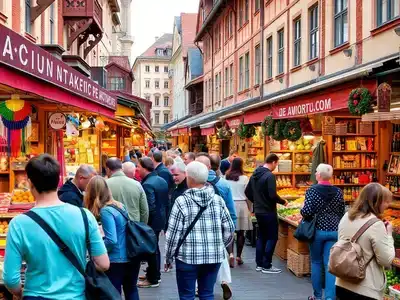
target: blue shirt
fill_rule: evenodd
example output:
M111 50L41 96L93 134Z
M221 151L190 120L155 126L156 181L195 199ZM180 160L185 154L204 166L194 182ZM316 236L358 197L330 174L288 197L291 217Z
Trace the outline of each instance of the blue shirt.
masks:
M129 262L129 259L127 258L126 235L126 228L127 220L122 216L120 212L114 208L109 206L106 206L101 209L100 214L101 221L105 237L104 238L104 242L108 252L110 260L110 262L114 263ZM125 208L121 208L125 211Z
M228 209L231 217L236 227L237 216L236 213L235 204L232 195L231 189L229 184L225 179L220 177L219 181L215 185L220 193L220 196L223 198ZM216 177L216 175L215 171L211 170L209 172L208 180L209 182L213 181Z
M39 225L26 215L21 214L10 221L7 239L3 278L5 285L9 288L16 288L20 283L20 273L23 260L27 264L25 285L23 295L41 297L52 299L84 300L85 282L83 277L79 272L63 254L55 243ZM40 216L59 236L68 246L78 259L82 266L86 266L86 258L85 227L80 209L67 203L54 206L33 208L32 210ZM87 214L89 223L89 234L92 256L99 256L107 253L98 229L98 225L95 218L89 211L85 210Z

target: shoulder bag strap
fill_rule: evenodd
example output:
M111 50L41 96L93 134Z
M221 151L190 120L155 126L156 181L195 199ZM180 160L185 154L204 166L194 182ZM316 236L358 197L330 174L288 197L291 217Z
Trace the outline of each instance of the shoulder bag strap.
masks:
M59 248L60 250L76 269L86 278L86 274L84 270L76 257L70 249L61 239L57 234L39 215L32 211L29 211L25 213L24 214L29 217L34 221L43 229Z
M124 211L117 206L113 204L111 205L107 205L113 208L119 212L127 221L130 221L129 217L128 217Z
M90 259L92 259L91 248L91 246L89 234L89 230L88 219L86 214L83 208L80 208L80 209L84 223L85 229L85 235L87 250L89 254Z
M358 239L364 234L367 229L377 222L378 222L381 220L377 218L373 218L366 222L356 233L352 238L351 241L353 243L357 242Z
M174 256L175 257L177 256L180 248L190 232L191 232L197 222L205 210L207 209L208 205L204 206L200 206L200 209L195 218L189 226L186 231L183 237L179 241L175 251Z

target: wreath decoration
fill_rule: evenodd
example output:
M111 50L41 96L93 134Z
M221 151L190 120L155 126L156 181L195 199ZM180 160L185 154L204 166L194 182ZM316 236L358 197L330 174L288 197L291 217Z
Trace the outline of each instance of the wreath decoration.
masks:
M255 134L256 136L256 130L254 125L245 125L242 121L239 125L237 133L240 138L243 139L247 139L252 138Z
M261 124L262 132L264 137L267 136L272 136L274 132L274 128L275 120L273 120L272 116L267 116Z
M225 125L217 129L217 133L216 134L218 139L224 140L229 139L232 137L232 131Z
M360 116L369 112L372 111L372 96L368 89L366 88L357 88L352 90L349 96L348 105L349 110L351 114L356 116Z
M298 121L288 121L285 126L283 132L284 138L290 141L296 141L300 139L302 135L302 131L300 126L300 122Z
M272 136L273 139L277 141L281 141L285 139L284 133L284 129L286 125L286 123L284 120L274 121L274 132Z

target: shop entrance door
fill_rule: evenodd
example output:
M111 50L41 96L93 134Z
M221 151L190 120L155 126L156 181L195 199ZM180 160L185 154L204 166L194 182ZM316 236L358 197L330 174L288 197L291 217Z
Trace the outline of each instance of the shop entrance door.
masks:
M230 140L222 140L221 143L221 155L222 159L223 159L229 156L230 148Z

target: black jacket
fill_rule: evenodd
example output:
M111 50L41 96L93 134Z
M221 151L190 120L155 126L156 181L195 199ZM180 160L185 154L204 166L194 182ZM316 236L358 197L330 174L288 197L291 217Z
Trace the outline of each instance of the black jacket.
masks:
M274 174L267 168L261 166L256 169L250 179L249 183L246 188L245 192L246 196L250 201L254 203L254 212L257 214L261 214L265 213L276 212L276 204L279 203L283 204L286 202L277 195L276 186L276 179Z
M174 187L175 186L172 174L170 172L166 166L162 163L160 163L155 169L156 174L162 178L167 182L168 186L168 190L171 191Z
M172 191L171 198L171 203L170 207L172 210L172 206L174 205L175 200L185 192L188 188L186 180L186 177L180 184L176 185L175 189Z
M149 210L149 218L148 225L155 231L160 231L164 229L166 221L166 212L169 204L168 185L164 179L157 175L155 171L146 176L141 183L145 192L147 199Z
M76 187L76 185L72 183L72 179L68 179L65 183L58 191L58 196L61 201L74 205L78 207L83 207L83 195L80 190Z

